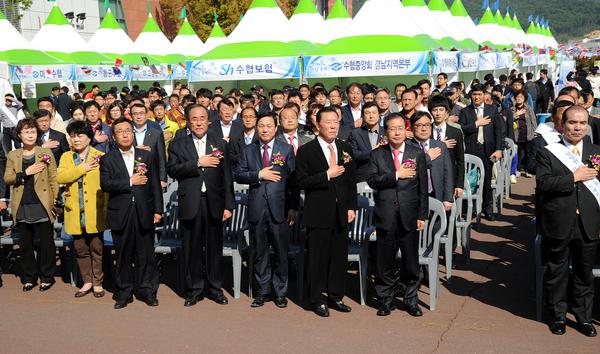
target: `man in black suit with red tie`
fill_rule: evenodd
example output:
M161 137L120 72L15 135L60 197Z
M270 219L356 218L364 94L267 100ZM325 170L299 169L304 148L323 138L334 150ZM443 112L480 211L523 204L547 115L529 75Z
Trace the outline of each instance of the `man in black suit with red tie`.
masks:
M354 221L357 204L356 183L354 176L354 164L350 145L336 138L339 130L339 117L335 109L326 106L318 112L316 117L319 134L317 138L300 147L298 151L296 175L299 188L305 191L304 213L302 220L307 229L308 247L309 283L310 299L313 310L318 316L329 317L329 307L342 312L350 312L351 308L342 302L345 291L345 283L348 248L348 225ZM328 303L323 300L323 292L327 293Z
M185 112L190 134L178 138L170 143L168 151L167 174L178 181L179 215L183 239L185 274L186 307L192 306L202 299L206 290L209 298L219 304L225 305L229 302L222 292L223 222L231 217L234 207L233 180L227 143L219 136L209 130L209 112L203 105L195 105L187 108Z
M159 276L154 253L154 224L160 222L163 209L163 201L158 168L155 163L155 159L151 152L133 147L135 139L132 122L124 118L120 118L112 125L113 135L117 148L103 156L100 163L100 182L102 190L109 194L107 217L108 226L111 230L118 257L115 275L116 297L115 309L125 308L133 299L134 287L136 296L150 306L159 306L156 296L159 283ZM131 264L135 263L135 269Z
M257 123L257 132L260 140L244 147L234 176L237 183L250 185L248 197L248 221L250 225L250 244L254 258L254 275L259 286L258 295L252 303L251 307L260 307L271 298L271 288L273 289L275 305L280 308L287 307L288 273L288 251L290 228L296 221L296 212L298 208L299 195L294 185L293 178L296 166L296 161L292 146L274 139L277 127L276 120L272 111L259 115ZM270 258L269 248L273 250L273 262Z
M420 285L419 268L419 231L423 230L428 216L428 189L426 159L424 152L415 145L406 143L405 120L401 114L393 113L386 118L384 128L389 143L373 150L369 166L369 176L367 182L375 191L375 224L377 231L376 249L377 253L376 268L376 283L375 287L380 305L376 315L387 316L395 308L393 303L395 292L396 255L399 249L402 255L403 282L406 286L404 302L408 313L413 316L422 316L422 312L418 305L418 290Z
M600 169L600 147L590 143L586 137L589 115L585 108L575 105L563 112L561 141L555 143L551 143L538 151L536 161L536 194L537 206L540 210L538 214L539 229L542 236L543 256L546 262L544 287L546 300L546 306L551 318L549 326L552 333L559 335L565 334L568 305L567 298L572 298L571 309L577 321L579 329L585 336L596 337L596 331L592 323L592 315L594 299L594 278L592 271L595 262L600 232L600 184L598 180L598 169ZM569 279L569 264L572 264L572 283Z
M494 221L496 216L493 213L492 196L493 192L491 186L493 162L501 159L504 144L503 135L503 120L495 106L484 104L484 98L485 86L478 84L473 86L471 93L471 99L472 103L460 112L459 121L464 134L465 152L479 157L483 162L485 174L483 189L483 210L484 216L487 220Z

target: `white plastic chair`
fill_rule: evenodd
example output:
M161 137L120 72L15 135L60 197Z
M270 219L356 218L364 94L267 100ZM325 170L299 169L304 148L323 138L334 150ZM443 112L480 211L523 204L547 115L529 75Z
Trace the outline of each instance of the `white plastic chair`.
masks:
M360 289L361 305L365 305L366 301L367 287L367 270L369 250L368 251L369 241L369 236L373 233L374 229L372 221L373 207L369 206L369 202L367 197L358 195L357 198L357 204L356 217L353 223L349 226L348 241L348 262L358 262Z
M504 151L504 156L506 156L506 168L507 172L512 170L512 164L514 157L518 152L518 147L513 140L509 138L505 138L506 147ZM510 179L510 173L505 174L504 183L504 193L506 198L510 197L511 184Z
M503 155L503 158L499 160L494 164L496 172L496 179L491 179L491 185L493 200L492 198L493 203L492 207L494 212L500 214L503 206L503 199L505 182L506 174L510 175L510 170L506 170L507 163L506 162L506 155Z
M240 297L241 289L241 277L242 267L241 246L241 242L245 231L248 227L247 222L247 194L237 192L235 195L235 208L233 211L232 216L224 225L223 238L224 236L223 251L223 257L232 257L233 271L233 278L234 298L237 299Z
M457 244L460 244L462 248L462 254L465 258L466 265L470 263L470 245L472 218L471 218L473 210L473 199L467 196L471 193L469 184L465 181L463 196L456 199L455 204L457 208L457 213L455 221L455 228ZM467 204L466 217L462 217L463 208L465 201Z
M446 280L449 281L451 277L452 263L453 245L454 239L455 227L459 212L459 205L457 205L457 201L455 201L451 209L450 214L448 218L448 226L440 238L440 244L444 244L444 257L446 268Z
M442 203L436 199L429 197L429 208L430 216L426 223L424 231L420 232L419 247L419 264L427 267L429 282L429 296L430 298L429 307L431 311L435 310L439 291L439 251L440 239L447 227L447 222L445 210Z
M465 154L465 170L467 174L474 169L478 169L477 190L473 193L470 187L465 189L464 199L465 198L475 202L476 220L478 229L479 229L481 217L483 200L483 184L485 176L485 172L482 160L478 157L474 155L469 154ZM472 218L472 214L468 214L467 217L468 221ZM468 185L467 179L465 179L465 186Z

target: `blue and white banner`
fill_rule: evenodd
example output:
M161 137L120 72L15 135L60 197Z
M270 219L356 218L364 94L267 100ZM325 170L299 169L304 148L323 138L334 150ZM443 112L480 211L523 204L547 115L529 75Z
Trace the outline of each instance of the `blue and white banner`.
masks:
M512 59L512 53L510 52L500 52L498 53L497 54L497 58L496 69L503 69L510 68L512 65L513 60Z
M161 65L139 66L130 66L132 80L137 81L154 81L169 80L170 78L167 64L159 64Z
M479 64L479 54L477 53L460 53L459 58L459 72L475 72L478 70Z
M63 81L76 81L76 73L74 65L66 64L68 65L11 65L11 82L14 84L19 84L24 82L45 83L49 83Z
M77 81L84 82L103 82L124 81L128 81L130 78L130 72L127 66L113 67L114 66L87 65L83 66L79 65L76 68L76 73Z
M539 56L538 54L537 64L542 65L546 65L550 63L550 55L548 54L540 54Z
M169 78L173 80L174 79L187 79L187 69L185 64L179 64L175 65L171 65L171 73Z
M433 73L436 74L443 72L446 73L451 73L458 72L459 68L459 53L455 51L451 52L439 51L435 51L433 54Z
M207 81L255 80L260 79L277 79L296 78L300 77L299 57L267 57L265 58L229 59L188 61L188 81L192 82Z
M478 70L480 71L495 70L497 65L497 53L489 52L491 53L480 53L479 56L479 65Z
M306 78L339 77L380 76L419 75L428 74L428 52L408 52L406 53L374 53L368 54L334 55L304 57L304 65L305 71L304 75Z
M525 66L535 66L537 65L537 61L538 55L534 54L530 55L527 55L523 57L523 60L522 65Z

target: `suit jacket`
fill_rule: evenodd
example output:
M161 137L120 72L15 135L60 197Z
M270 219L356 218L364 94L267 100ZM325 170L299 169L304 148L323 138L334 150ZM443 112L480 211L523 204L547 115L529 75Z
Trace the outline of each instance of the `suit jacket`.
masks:
M146 127L146 131L143 142L136 141L135 146L142 145L151 147L151 152L155 159L155 166L158 166L159 177L161 181L167 181L166 162L166 152L165 148L164 135L161 128L157 129L148 125Z
M261 142L257 141L244 147L241 154L239 163L235 171L235 182L242 184L247 184L250 186L248 199L248 221L251 223L258 223L265 210L269 213L270 217L277 223L281 223L287 220L287 211L291 209L298 210L299 198L299 194L294 182L296 165L296 159L291 145L275 140L271 156L271 165L274 171L280 172L281 180L276 183L269 181L259 180L259 172L263 168ZM283 155L285 161L283 165L273 164L274 158L277 154Z
M224 209L230 210L234 209L233 179L230 160L229 145L220 137L209 130L206 137L206 154L210 154L213 147L223 152L223 157L216 168L200 168L197 163L198 155L192 135L186 135L172 141L169 146L169 159L167 163L167 174L178 181L178 191L180 219L185 220L192 220L197 216L202 183L206 183L206 189L209 211L208 215L214 219L222 220Z
M353 117L351 108L350 104L348 104L342 107L342 119L340 123L340 126L344 126L352 128L354 128L354 117Z
M86 233L98 233L103 232L106 228L106 221L108 195L101 190L100 181L100 169L98 168L85 172L82 164L75 166L74 157L74 152L68 152L62 155L57 172L57 182L66 185L65 202L64 213L65 211L64 223L65 231L71 235L81 235L84 230L80 221L79 186L78 181L81 177L83 181L85 227ZM88 161L105 154L91 147L88 157Z
M232 126L229 133L229 141L235 140L241 137L243 138L243 127L242 123L240 119L232 121ZM211 131L214 136L218 138L223 139L224 135L221 127L220 120L216 120L218 121L212 122L209 126L209 131Z
M146 163L148 180L145 185L137 186L131 186L130 177L120 149L116 148L103 156L100 161L100 185L102 190L110 195L107 206L107 226L113 230L123 230L126 225L129 210L134 198L139 224L146 229L154 228L154 214L163 214L163 199L158 170L153 153L140 149L134 148L134 158L136 163Z
M66 120L71 119L71 115L69 109L72 103L72 100L68 94L62 93L57 96L56 101L56 108L58 112L64 120Z
M544 84L540 79L535 82L538 84L539 89L539 93L537 99L542 101L546 101L553 100L555 95L554 89L554 85L550 79L547 79L546 83Z
M352 131L349 137L348 142L352 148L353 155L355 159L357 167L356 172L356 182L366 182L368 176L369 168L369 162L371 155L372 149L369 137L368 128L364 125L360 128ZM383 130L379 128L377 141L379 142L383 137Z
M546 148L541 148L538 152L536 158L536 198L539 220L541 234L545 237L564 240L571 237L577 217L577 209L582 222L586 240L598 240L600 233L600 209L593 194L580 182L574 183L573 173ZM589 142L584 139L582 152L582 162L590 166L589 157L600 153L600 147Z
M23 149L21 148L9 152L4 175L4 181L6 185L13 186L11 203L11 207L13 220L16 224L16 219L23 195L25 181L27 177L22 169ZM42 205L46 211L51 222L53 224L55 219L52 210L58 191L58 185L56 179L56 161L52 157L43 172L34 175L34 190ZM35 158L35 162L40 162L42 154L52 155L50 150L36 146L34 149Z
M329 166L317 138L298 148L296 178L299 188L305 191L303 222L307 227L316 228L335 228L337 224L345 227L348 223L348 210L356 210L357 204L355 173L355 162L352 158L348 163L344 163L344 155L352 157L352 150L349 144L338 139L335 140L337 152L337 164L345 166L345 172L336 178L328 179L327 172Z
M51 150L53 154L56 161L60 161L62 156L64 152L70 151L70 147L65 134L62 133L51 128L49 131L49 140L55 140L59 142L59 146ZM41 136L38 135L38 140L37 145L40 146L42 145Z
M114 143L112 135L112 131L111 127L110 127L103 122L101 122L101 128L102 134L106 135L108 136L108 140L104 142L100 143L101 142L96 141L96 138L92 139L91 146L100 151L106 153L113 149L114 147L113 145Z
M451 162L454 172L454 177L453 179L455 188L464 188L464 178L465 172L464 153L465 155L464 147L463 132L459 129L446 124L446 139L452 139L456 140L456 145L452 148L448 150Z
M497 108L494 106L485 104L484 107L484 112L483 116L489 116L491 120L491 123L483 127L484 141L484 152L487 158L494 152L503 150L504 142L502 133L503 129L502 127L503 121L498 112ZM477 139L478 132L478 128L475 123L477 119L477 115L473 103L462 110L459 117L459 121L464 135L465 147L466 153L473 154L479 151Z
M243 131L242 134L230 140L229 144L230 150L230 155L232 167L236 167L239 162L240 157L245 146L246 146L245 141L245 134ZM255 130L252 139L252 143L258 141L258 133L256 129Z
M299 127L296 131L296 135L298 142L298 148L303 145L304 145L314 139L314 136L310 136L305 134ZM276 140L289 144L289 140L285 138L283 131L280 126L279 127L275 137Z
M374 150L369 163L369 176L367 182L369 186L375 190L375 227L385 230L392 230L398 212L400 216L400 224L407 230L415 230L417 226L417 220L427 220L429 211L428 198L427 169L425 155L422 150L413 145L406 143L401 163L408 159L414 159L416 163L416 176L410 179L396 179L396 171L390 145L384 145Z
M4 177L5 172L6 168L7 160L6 154L3 148L0 145L0 176ZM0 197L4 197L6 194L6 183L4 182L4 178L0 178Z
M427 168L430 172L434 193L434 197L441 202L445 201L450 202L454 202L454 171L449 153L445 143L432 139L428 139L428 145L429 149L434 148L440 148L442 152L440 156L434 160L431 160L428 154L425 154Z

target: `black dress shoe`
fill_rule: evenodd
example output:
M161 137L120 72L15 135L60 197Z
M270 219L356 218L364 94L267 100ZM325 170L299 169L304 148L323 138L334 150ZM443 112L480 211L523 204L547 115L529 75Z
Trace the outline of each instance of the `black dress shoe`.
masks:
M38 285L34 283L33 284L29 283L31 284L25 284L22 289L23 292L28 292L35 288Z
M212 294L208 296L208 298L218 304L223 305L227 305L228 303L228 301L226 297L222 294L218 294L214 295Z
M408 314L414 317L419 317L423 315L422 311L418 305L416 304L414 305L406 305Z
M274 300L275 305L279 308L286 308L288 304L288 302L286 298L284 297L276 297Z
M319 316L322 317L329 317L329 310L327 306L328 305L323 304L319 304L321 305L313 306L313 312Z
M40 293L41 292L44 292L52 288L52 287L55 283L55 281L53 280L49 283L45 284L41 284L39 288Z
M83 297L87 295L91 292L92 292L92 288L87 289L89 290L81 291L77 291L74 295L75 298L79 298Z
M493 213L489 213L485 212L484 214L484 218L489 221L493 222L496 221L496 215Z
M267 297L262 295L258 295L253 301L251 305L253 308L261 307L265 304L264 303L268 301Z
M345 304L344 304L342 300L335 300L337 301L330 300L330 302L329 307L330 307L335 310L341 312L345 312L347 313L352 311L351 307Z
M188 296L185 301L184 304L185 307L190 307L196 305L199 301L203 300L203 296L202 295L198 295L196 296Z
M122 309L126 307L127 307L127 305L133 302L133 298L131 297L128 298L123 300L118 300L114 305L114 309Z
M549 328L552 333L556 335L563 335L566 331L566 322L563 320L556 320L549 324Z
M588 337L596 337L597 333L596 330L591 322L581 322L583 323L578 323L579 331L583 334Z
M145 299L144 301L146 304L147 305L151 307L155 307L159 305L159 302L157 298L155 297L151 297L153 298Z
M377 316L388 316L395 307L393 304L389 305L385 304L381 304L379 308L378 307Z

